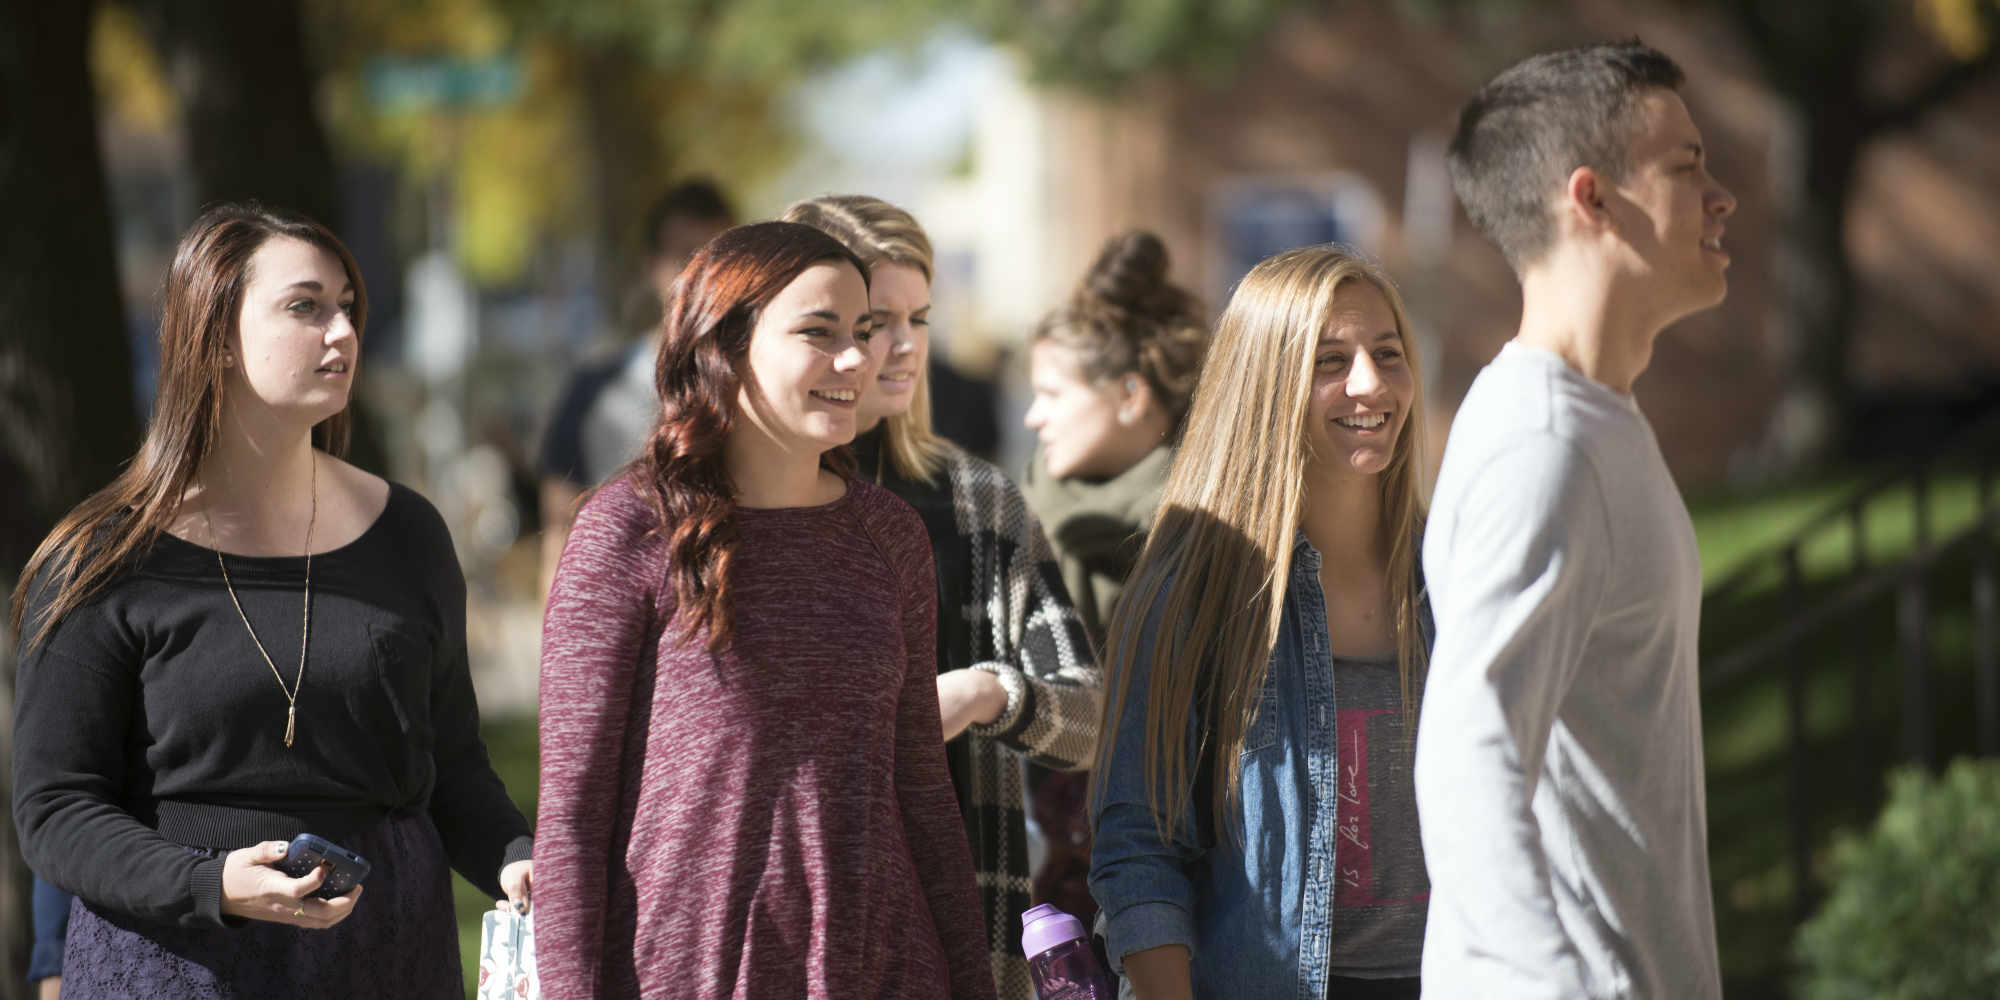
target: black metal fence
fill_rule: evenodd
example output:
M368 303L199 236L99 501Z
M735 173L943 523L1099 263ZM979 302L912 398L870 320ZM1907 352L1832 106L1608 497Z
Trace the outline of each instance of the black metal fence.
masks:
M1782 811L1792 925L1806 917L1818 897L1813 854L1836 818L1864 822L1873 815L1887 767L1910 762L1936 771L1943 755L2000 754L2000 610L1996 610L1996 539L2000 539L2000 498L1995 492L1996 465L2000 465L2000 412L1955 437L1946 447L1873 481L1781 542L1747 561L1704 596L1704 646L1703 675L1704 705L1714 705L1761 683L1780 682L1783 706L1782 801L1759 806L1768 816ZM1890 726L1898 730L1894 759L1885 759L1883 740ZM1940 500L1940 484L1950 485L1950 495Z

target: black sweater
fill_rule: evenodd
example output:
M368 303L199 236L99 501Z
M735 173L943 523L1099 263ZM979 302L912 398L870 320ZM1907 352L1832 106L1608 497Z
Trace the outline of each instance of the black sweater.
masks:
M940 472L933 483L903 477L886 451L885 422L858 436L852 445L859 477L882 485L917 511L930 539L935 566L939 608L936 635L936 662L939 675L972 665L973 640L961 609L971 605L970 584L972 572L971 544L957 524L954 499L946 473ZM946 757L962 812L970 816L973 807L969 797L971 763L966 739L946 742Z
M498 870L530 855L529 826L492 770L481 738L465 648L465 583L446 528L435 509L415 492L393 484L385 511L355 542L312 558L312 628L292 747L284 746L287 700L229 600L213 551L163 533L140 563L95 594L20 658L15 708L14 813L30 868L94 905L149 921L219 925L222 858L205 859L179 845L230 850L309 831L340 844L398 810L429 810L454 868L487 893L499 895ZM304 559L226 556L235 593L289 687L298 669ZM47 594L46 572L31 600L24 638L33 635Z

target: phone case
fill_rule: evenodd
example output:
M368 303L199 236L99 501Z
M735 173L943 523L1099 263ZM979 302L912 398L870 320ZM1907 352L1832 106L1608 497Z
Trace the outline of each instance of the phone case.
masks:
M291 841L285 856L272 866L292 879L302 877L323 863L331 866L322 886L309 895L314 898L329 899L344 895L365 878L372 866L367 860L316 835L300 834Z

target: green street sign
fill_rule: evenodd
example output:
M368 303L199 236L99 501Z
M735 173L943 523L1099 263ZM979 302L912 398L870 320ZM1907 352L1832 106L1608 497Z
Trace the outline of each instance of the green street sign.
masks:
M479 59L380 57L371 60L366 70L366 88L370 102L380 111L391 113L462 109L500 105L513 101L522 90L520 58L511 54Z

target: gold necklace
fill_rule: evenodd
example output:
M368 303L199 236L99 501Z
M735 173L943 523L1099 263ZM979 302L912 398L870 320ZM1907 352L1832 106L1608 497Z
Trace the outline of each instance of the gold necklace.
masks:
M296 718L296 701L302 687L310 625L311 536L316 520L316 453L312 457L312 472L311 505L305 543L305 572L301 646L298 671L293 684L287 688L275 664L251 625L233 588L219 547L215 549L217 561L228 593L247 632L288 699L288 707L284 746L290 748L294 741ZM205 502L203 511L212 543L218 540Z

